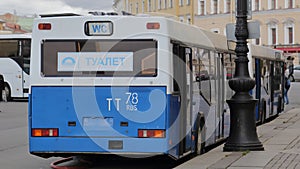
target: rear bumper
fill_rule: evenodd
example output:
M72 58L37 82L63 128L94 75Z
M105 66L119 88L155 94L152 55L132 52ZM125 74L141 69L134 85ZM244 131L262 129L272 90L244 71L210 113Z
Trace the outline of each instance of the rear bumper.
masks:
M89 138L54 138L56 137L50 138L46 138L30 137L30 143L29 150L30 148L30 153L35 154L40 154L38 153L47 154L52 154L53 157L56 154L99 154L103 153L116 154L164 154L168 152L168 147L167 143L166 138L159 139L141 138Z

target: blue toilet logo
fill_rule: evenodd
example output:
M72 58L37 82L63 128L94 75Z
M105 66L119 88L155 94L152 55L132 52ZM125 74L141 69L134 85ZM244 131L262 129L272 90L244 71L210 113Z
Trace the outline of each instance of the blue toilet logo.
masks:
M74 66L76 63L75 59L71 57L67 57L62 60L62 65L67 66Z

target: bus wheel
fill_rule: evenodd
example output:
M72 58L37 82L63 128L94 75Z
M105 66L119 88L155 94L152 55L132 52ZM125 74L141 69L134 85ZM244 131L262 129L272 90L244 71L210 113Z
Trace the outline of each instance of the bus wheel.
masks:
M277 116L280 112L281 114L282 108L282 98L280 94L278 97L278 103L277 112Z
M3 90L2 97L3 101L10 101L11 99L11 91L9 86L6 82L4 86L4 92Z
M205 139L205 125L204 127L205 121L203 115L199 114L198 113L196 128L197 126L196 130L195 145L195 155L199 155L204 153Z
M261 119L260 119L262 124L265 123L266 117L266 103L265 99L262 99L261 112Z

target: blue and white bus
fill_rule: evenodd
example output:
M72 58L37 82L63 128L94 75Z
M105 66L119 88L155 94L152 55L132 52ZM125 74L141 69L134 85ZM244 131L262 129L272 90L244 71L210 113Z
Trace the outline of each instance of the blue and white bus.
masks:
M4 96L3 100L10 100L13 98L27 98L29 89L30 56L31 42L31 34L2 34L0 37L0 74L2 74L5 80L4 92L3 96Z
M199 28L162 17L122 16L64 16L55 15L36 19L33 26L29 97L29 150L32 154L43 157L100 154L137 155L167 155L173 158L178 159L191 153L200 154L204 148L223 140L229 135L230 112L226 100L231 98L233 92L228 85L228 80L234 76L236 55L228 49L226 37ZM249 53L249 59L263 57L266 54L255 54L256 49ZM274 106L279 105L279 101L274 101L269 111L274 111Z
M229 129L229 109L226 103L226 98L230 98L232 94L226 78L227 70L232 72L231 66L225 66L225 60L234 60L234 54L227 50L226 37L192 26L161 17L113 16L60 16L36 18L33 25L29 105L29 145L30 153L43 157L79 155L86 154L103 154L168 155L173 158L177 159L191 153L201 153L204 147L214 144L227 138Z
M275 117L281 112L283 111L284 107L284 62L285 62L282 51L266 47L254 45L249 45L249 53L248 55L250 60L249 65L250 73L256 81L256 85L253 91L254 98L258 99L258 103L256 107L256 118L257 122L262 123Z

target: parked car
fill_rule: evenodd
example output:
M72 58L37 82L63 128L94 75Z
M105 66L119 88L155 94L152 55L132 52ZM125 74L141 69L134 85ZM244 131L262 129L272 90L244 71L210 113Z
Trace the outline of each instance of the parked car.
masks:
M300 65L295 65L293 69L294 69L294 74L293 72L294 79L291 77L289 77L289 78L291 81L295 80L296 81L300 81ZM288 68L285 73L286 76L288 77L289 73L289 72Z

